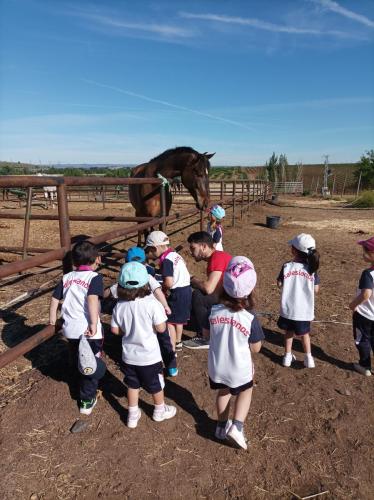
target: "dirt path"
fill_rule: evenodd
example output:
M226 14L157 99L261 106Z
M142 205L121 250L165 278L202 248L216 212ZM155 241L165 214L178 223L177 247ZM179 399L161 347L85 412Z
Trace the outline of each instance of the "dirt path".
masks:
M79 416L75 400L75 389L65 364L66 350L62 339L53 339L1 372L0 416L1 458L1 489L3 499L140 498L202 498L291 499L328 491L322 499L373 499L372 487L374 418L373 412L374 380L360 376L350 369L357 356L352 340L348 302L354 291L363 266L356 240L374 234L373 211L315 210L266 206L253 209L248 217L234 228L225 227L224 248L231 253L248 255L255 262L259 278L257 290L257 310L267 314L261 318L267 339L260 354L255 356L256 380L253 402L246 425L250 445L248 453L235 450L214 440L214 396L208 387L206 353L186 350L179 356L180 376L167 382L166 394L169 400L178 406L178 416L171 421L158 424L152 422L150 398L142 392L143 417L135 431L125 427L127 403L118 363L120 355L119 340L106 333L105 354L108 370L97 407L87 421L88 427L84 433L72 434L70 428ZM322 256L321 290L316 307L316 320L337 321L348 324L314 323L312 340L317 369L308 371L303 368L301 352L296 351L299 362L291 370L281 367L282 338L274 320L278 313L279 294L274 281L282 263L290 256L286 241L303 230L312 232ZM3 348L38 330L47 318L49 293L4 315L1 322ZM277 231L264 227L265 215L282 215L283 224ZM186 255L191 272L203 275L205 265L193 263ZM187 230L172 243L182 243L191 230ZM49 278L29 277L28 286ZM9 287L0 296L15 296ZM104 316L104 322L109 325L109 316Z

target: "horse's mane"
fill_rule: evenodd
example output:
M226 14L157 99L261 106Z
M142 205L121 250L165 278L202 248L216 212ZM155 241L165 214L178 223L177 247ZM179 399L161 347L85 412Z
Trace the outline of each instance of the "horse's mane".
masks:
M161 161L168 159L171 156L178 154L187 153L194 153L199 154L197 151L190 147L184 147L186 146L182 147L178 147L164 151L164 152L154 158L150 160L150 162Z

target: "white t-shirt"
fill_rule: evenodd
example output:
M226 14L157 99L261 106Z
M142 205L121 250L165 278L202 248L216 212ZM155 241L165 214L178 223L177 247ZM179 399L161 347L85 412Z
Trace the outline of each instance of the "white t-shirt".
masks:
M87 296L91 283L99 274L94 271L88 270L86 271L73 271L63 276L62 281L62 298L63 302L61 310L61 314L63 318L63 334L66 338L73 339L79 339L82 334L87 330L90 320L89 316ZM100 339L103 337L102 332L102 326L99 316L97 326L97 333L89 339ZM102 284L102 279L100 275L100 281ZM102 291L97 293L102 293ZM100 308L100 300L99 305Z
M112 314L111 326L118 327L123 332L122 345L122 358L125 363L140 366L145 366L157 363L162 361L160 349L154 326L167 321L167 317L162 306L152 294L142 298L138 298L133 301L119 301L115 307Z
M160 288L161 286L160 284L153 276L149 275L149 285L152 293L154 293L156 289ZM110 287L110 291L113 298L118 299L118 283L116 283Z
M359 285L357 292L357 295L359 295L363 289L367 289L372 290L372 294L370 298L361 304L357 306L356 310L359 314L372 321L374 321L374 267L369 269L364 270L360 278Z
M320 282L316 279L316 273L309 274L306 264L291 261L284 264L281 273L278 278L283 284L281 297L280 316L295 321L312 321L314 318L314 286Z
M171 250L164 253L161 257L161 273L163 278L168 277L173 277L173 284L171 288L172 289L190 286L190 275L188 271L183 257L176 252Z
M214 382L224 384L231 388L235 388L248 383L253 379L254 370L249 345L250 341L256 342L264 338L260 325L255 333L253 330L254 315L245 310L237 312L232 311L222 304L219 304L212 307L209 319L210 327L210 342L208 358L208 370L209 376Z

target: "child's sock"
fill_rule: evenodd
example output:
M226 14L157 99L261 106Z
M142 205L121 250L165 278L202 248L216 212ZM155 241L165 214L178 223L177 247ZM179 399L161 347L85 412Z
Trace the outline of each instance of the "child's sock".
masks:
M136 406L128 407L128 411L130 419L131 418L136 418L138 416L139 408L137 404Z
M227 420L223 420L225 421L218 421L217 423L217 427L222 428L226 428L227 422Z
M236 428L237 428L239 432L242 432L243 431L243 427L244 423L238 420L234 419L233 420L233 426L234 424Z
M154 405L154 415L160 414L164 413L165 409L165 403L158 405Z

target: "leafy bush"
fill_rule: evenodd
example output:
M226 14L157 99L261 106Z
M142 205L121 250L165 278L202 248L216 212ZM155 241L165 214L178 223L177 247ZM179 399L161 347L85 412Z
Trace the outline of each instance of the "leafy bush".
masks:
M374 190L370 190L372 191L366 191L362 193L360 197L353 201L350 205L351 207L358 208L374 208Z
M361 176L361 187L368 189L374 188L374 150L369 150L365 155L361 156L358 169L353 173L357 181Z

